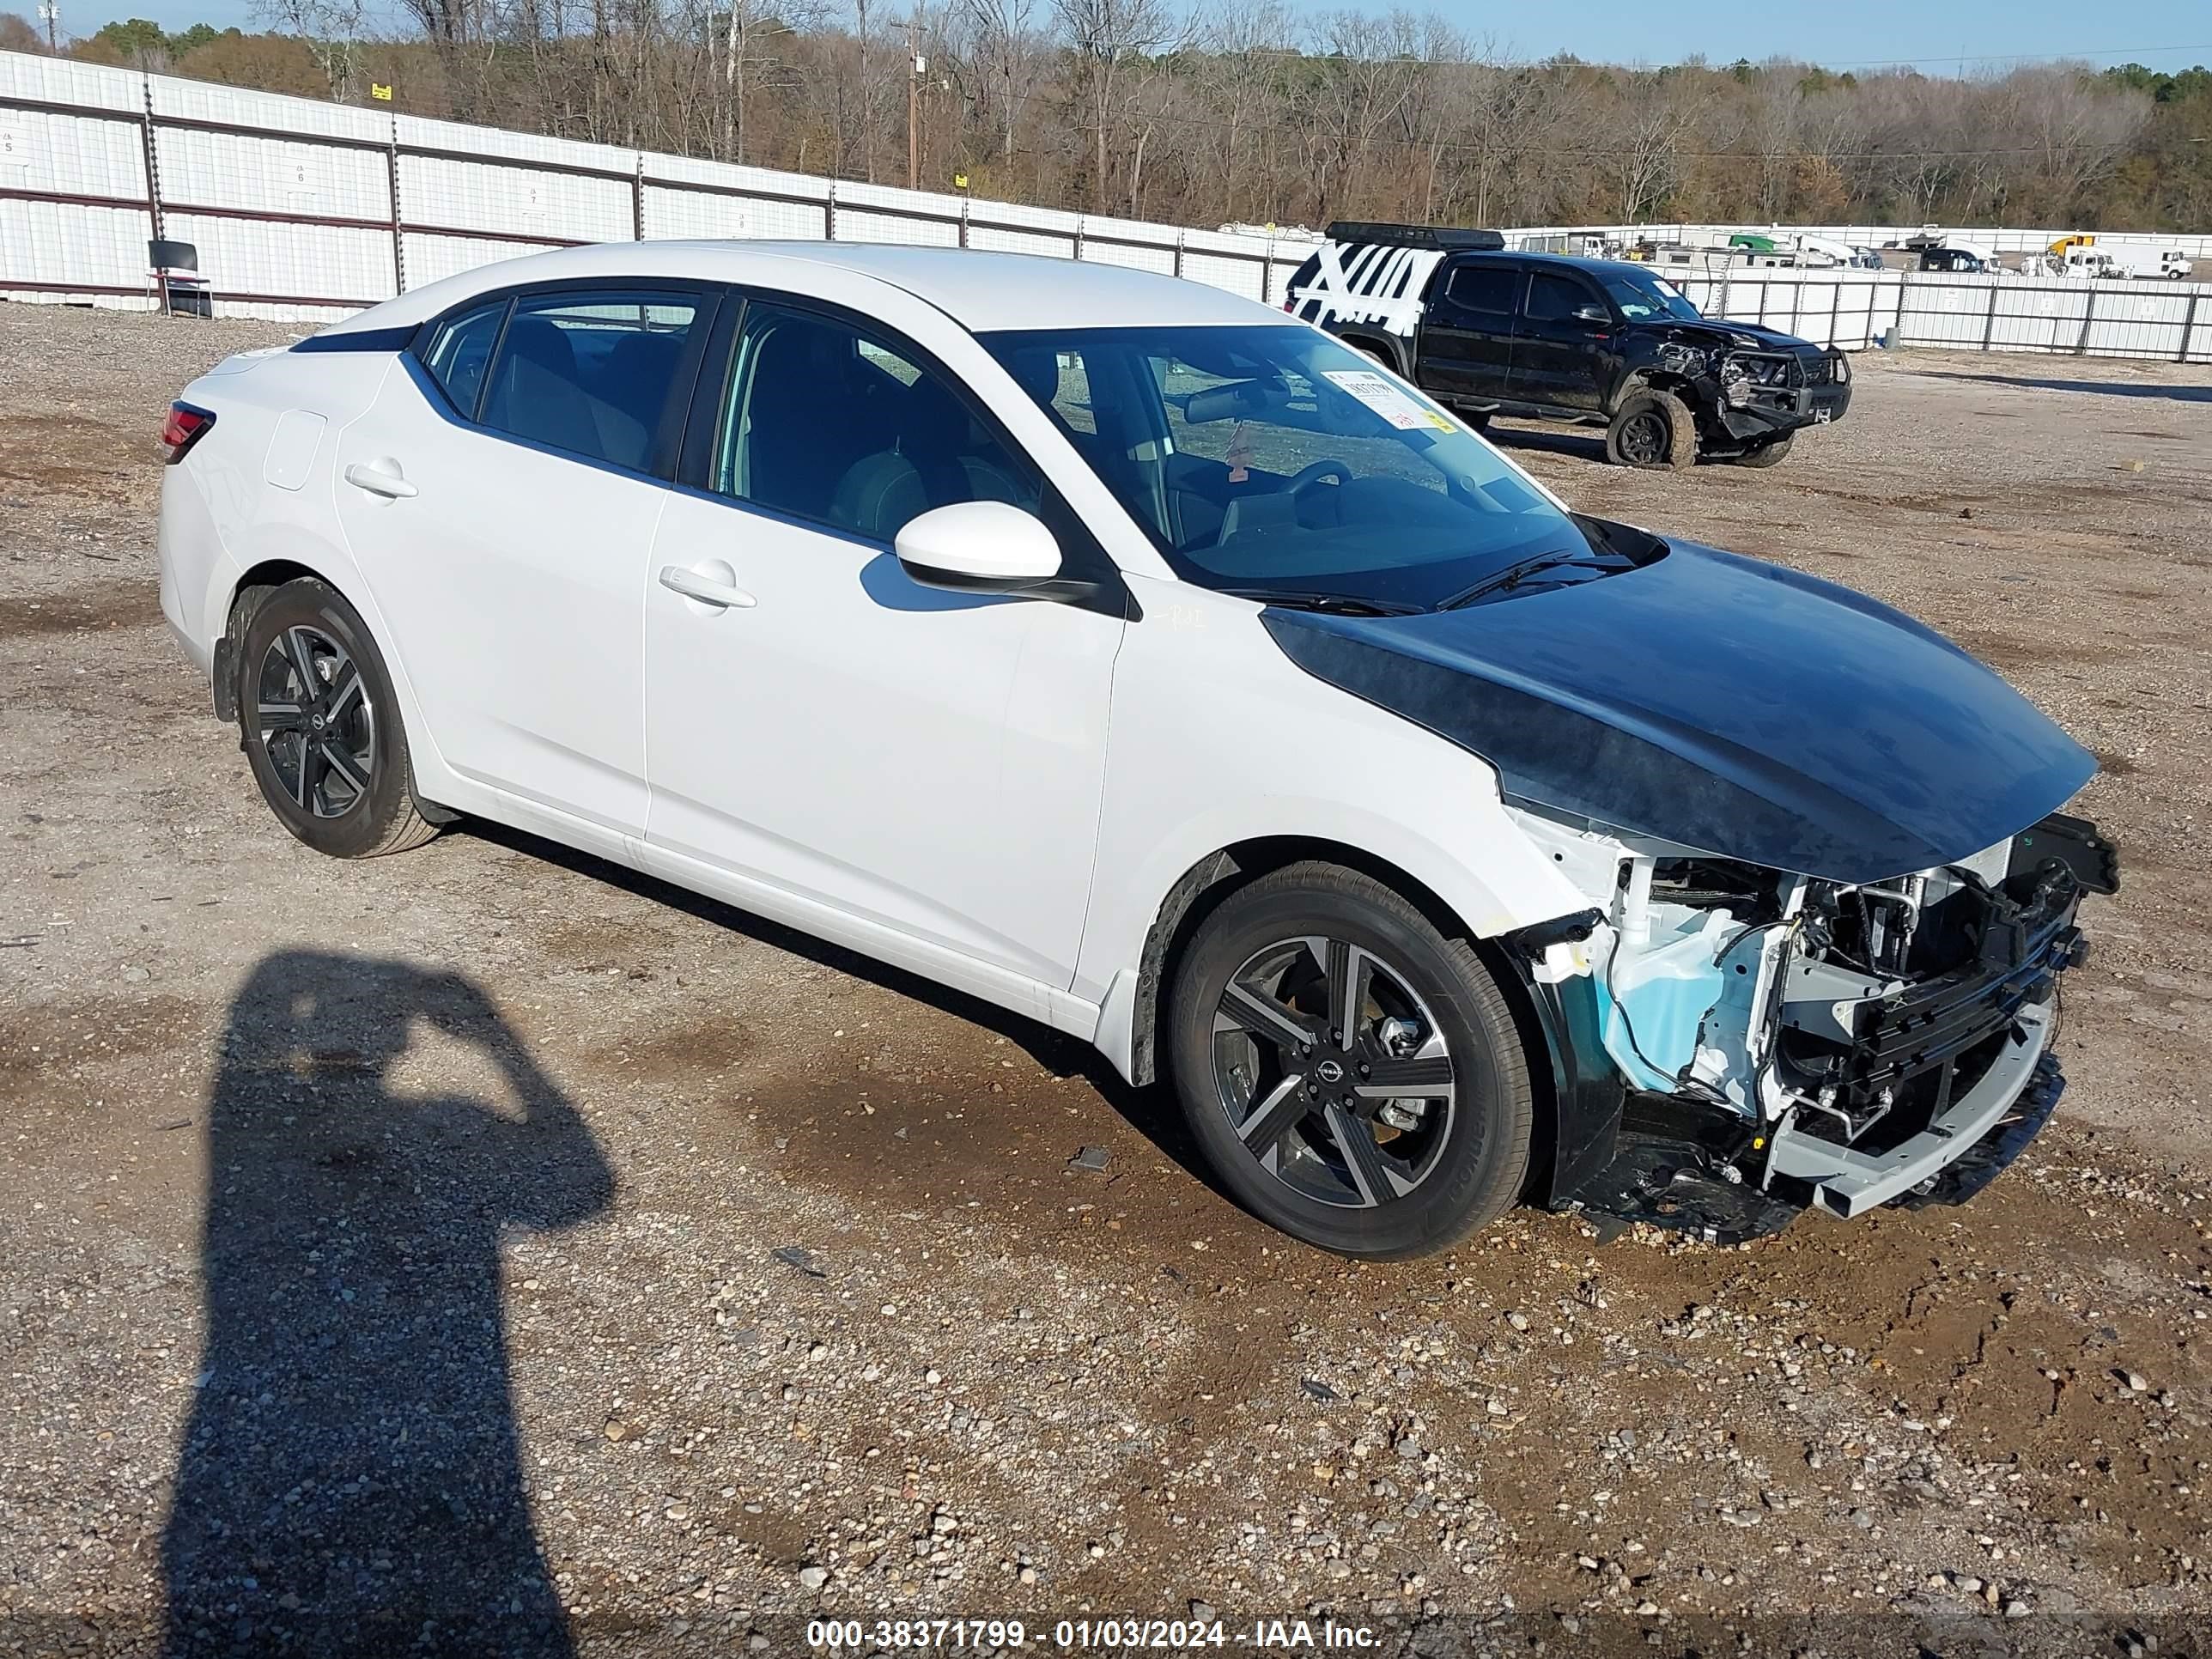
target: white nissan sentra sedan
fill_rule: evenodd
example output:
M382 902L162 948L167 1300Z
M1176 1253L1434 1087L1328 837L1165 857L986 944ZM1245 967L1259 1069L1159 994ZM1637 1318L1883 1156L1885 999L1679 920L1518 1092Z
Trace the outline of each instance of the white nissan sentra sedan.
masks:
M2002 1170L2048 1117L2062 1084L2050 1050L2055 976L2082 954L2076 907L2117 885L2117 857L2089 822L2058 812L2094 770L2088 755L1981 665L1903 614L1793 571L1575 513L1433 401L1324 334L1261 305L1162 275L1017 256L845 245L646 244L583 248L500 264L414 291L283 350L234 357L189 387L171 412L160 536L162 605L279 821L309 847L344 858L412 848L460 815L496 820L661 876L1081 1036L1136 1083L1169 1079L1226 1190L1273 1225L1324 1249L1377 1257L1437 1249L1523 1198L1737 1239L1801 1212L1963 1200Z

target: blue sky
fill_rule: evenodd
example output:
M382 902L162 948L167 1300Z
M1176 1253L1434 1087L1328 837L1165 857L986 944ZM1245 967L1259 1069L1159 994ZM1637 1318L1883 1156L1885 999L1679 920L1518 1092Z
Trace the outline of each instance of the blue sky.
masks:
M1999 67L2020 57L2079 56L2101 64L2133 59L2168 70L2212 60L2212 8L2203 0L2141 0L2092 8L2074 0L1953 0L1942 6L1919 0L1859 0L1849 5L1815 5L1796 0L1591 0L1540 6L1481 0L1437 0L1434 8L1515 55L1534 58L1564 50L1595 61L1657 64L1700 52L1718 63L1780 53L1838 67L1867 66L1881 60L1910 60L1930 73L1955 74L1961 67ZM257 28L252 0L62 0L64 28L87 34L113 17L148 16L173 30L199 21ZM1310 14L1340 9L1346 0L1291 0L1293 9ZM36 0L0 0L0 8L35 15ZM899 0L876 0L880 12L896 12ZM1401 0L1420 10L1424 0Z

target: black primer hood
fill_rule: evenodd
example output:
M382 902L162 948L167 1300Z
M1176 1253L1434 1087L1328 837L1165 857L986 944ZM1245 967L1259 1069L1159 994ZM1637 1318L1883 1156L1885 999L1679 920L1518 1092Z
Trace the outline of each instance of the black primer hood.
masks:
M1856 592L1786 568L1688 544L1671 543L1664 557L1621 574L1432 613L1370 618L1269 608L1261 620L1287 655L1314 676L1434 731L1496 766L1507 796L1747 862L1839 882L1875 881L1960 860L2028 827L2069 799L2096 770L2091 756L1990 670L1912 618Z
M1820 350L1808 341L1764 325L1711 319L1695 323L1678 322L1669 325L1668 337L1703 346L1725 348L1732 346L1738 339L1752 341L1758 349L1797 355Z

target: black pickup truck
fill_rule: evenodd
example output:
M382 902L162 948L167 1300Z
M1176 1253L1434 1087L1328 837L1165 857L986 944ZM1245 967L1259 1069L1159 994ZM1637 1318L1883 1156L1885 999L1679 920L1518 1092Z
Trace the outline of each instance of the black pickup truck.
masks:
M1339 222L1291 282L1284 309L1355 344L1480 428L1494 414L1605 425L1607 458L1627 466L1686 468L1702 457L1761 467L1781 460L1799 428L1839 420L1849 407L1850 372L1845 356L1756 325L1706 319L1670 283L1642 264L1505 251L1498 233Z

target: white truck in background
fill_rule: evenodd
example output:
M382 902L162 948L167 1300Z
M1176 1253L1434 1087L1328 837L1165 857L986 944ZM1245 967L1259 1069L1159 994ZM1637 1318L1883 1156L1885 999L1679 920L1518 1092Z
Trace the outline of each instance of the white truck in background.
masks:
M2026 273L2094 280L2165 279L2188 280L2192 275L2191 258L2179 249L2135 246L2110 242L2100 246L2094 234L2079 234L2055 240L2043 256L2029 256L2021 267Z

